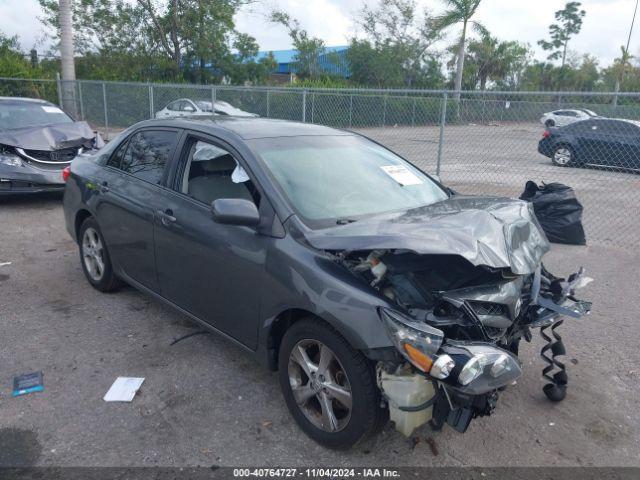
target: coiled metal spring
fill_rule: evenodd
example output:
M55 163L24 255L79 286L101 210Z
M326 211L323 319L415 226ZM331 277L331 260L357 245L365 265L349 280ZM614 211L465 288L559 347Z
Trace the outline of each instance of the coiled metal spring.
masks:
M540 354L542 358L548 365L542 370L542 376L551 382L544 386L543 390L548 399L555 402L561 401L565 399L568 379L565 365L556 358L566 354L566 350L560 335L555 331L563 322L562 318L550 326L542 327L540 331L542 338L548 343L541 350ZM550 328L553 339L545 333L546 328ZM555 368L558 368L557 372L551 375ZM551 349L551 357L546 353Z

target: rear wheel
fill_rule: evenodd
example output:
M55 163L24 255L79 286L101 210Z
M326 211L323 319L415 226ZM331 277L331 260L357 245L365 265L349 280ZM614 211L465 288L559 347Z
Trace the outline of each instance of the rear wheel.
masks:
M111 262L105 242L97 223L93 217L89 217L82 223L79 233L79 246L81 265L86 278L93 287L101 291L106 292L111 291L119 287L121 283L114 275Z
M555 147L552 158L552 161L555 165L563 167L571 166L576 163L575 153L571 147L567 145L559 145Z
M384 420L384 412L380 407L380 394L376 385L374 370L362 353L353 349L346 340L328 325L317 319L309 318L295 323L286 333L281 344L279 354L279 378L284 397L291 414L305 433L318 443L330 448L341 449L350 447L374 433Z

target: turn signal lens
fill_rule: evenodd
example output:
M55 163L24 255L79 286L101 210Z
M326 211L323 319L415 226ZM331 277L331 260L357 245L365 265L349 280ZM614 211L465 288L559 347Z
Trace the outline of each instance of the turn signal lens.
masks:
M62 177L64 182L66 182L70 176L71 172L70 166L66 166L62 171Z
M425 323L419 322L405 316L397 311L385 308L380 308L379 312L391 340L400 353L417 368L425 372L429 371L433 363L432 359L440 347L442 343L444 336L443 332Z
M407 354L412 361L412 363L425 372L429 372L432 366L433 362L428 356L416 348L409 344L405 343L403 346Z

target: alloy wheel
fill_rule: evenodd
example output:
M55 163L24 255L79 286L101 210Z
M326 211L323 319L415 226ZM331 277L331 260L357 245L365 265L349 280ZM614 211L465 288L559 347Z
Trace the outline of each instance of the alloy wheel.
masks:
M289 357L288 368L289 383L298 408L313 425L324 431L333 433L342 430L349 423L352 409L352 394L349 380L344 369L331 349L318 340L305 339L299 341L292 350Z
M82 256L86 270L92 280L99 282L103 277L105 269L104 254L104 250L102 242L98 233L94 228L89 227L85 230L82 241Z
M559 165L564 166L568 165L571 161L571 156L572 156L571 152L568 148L564 147L559 147L554 153L554 162Z

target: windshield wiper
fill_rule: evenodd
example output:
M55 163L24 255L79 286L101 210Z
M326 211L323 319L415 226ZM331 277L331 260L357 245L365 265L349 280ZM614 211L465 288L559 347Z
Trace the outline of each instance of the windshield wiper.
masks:
M338 219L336 222L337 225L344 225L356 222L358 220L352 219Z

